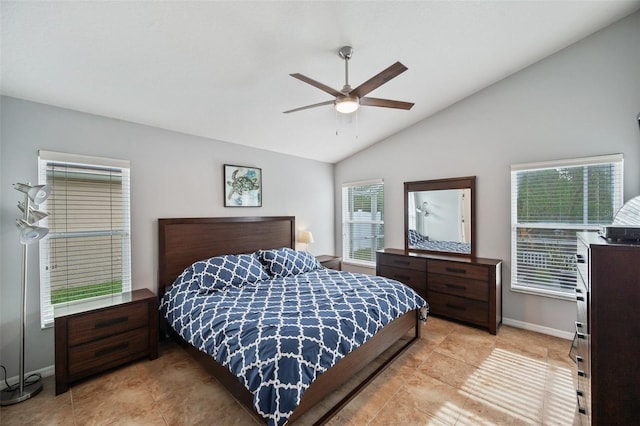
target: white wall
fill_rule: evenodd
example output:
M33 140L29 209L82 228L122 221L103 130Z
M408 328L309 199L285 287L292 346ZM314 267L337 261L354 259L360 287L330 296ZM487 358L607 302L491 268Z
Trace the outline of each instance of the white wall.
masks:
M0 107L1 117L0 181L1 195L0 226L0 363L7 367L9 378L18 374L18 347L21 248L14 222L19 216L16 204L23 196L10 186L16 182L37 182L37 154L40 149L131 160L132 268L132 287L157 289L157 219L173 217L258 216L294 215L298 229L312 229L315 243L309 245L309 251L315 254L334 254L333 191L333 165L178 133L2 96ZM54 365L53 329L41 330L39 326L39 286L37 246L30 247L25 370L31 371ZM263 208L223 208L223 167L225 163L262 167L263 187Z
M335 169L336 207L336 223L340 223L340 187L343 182L383 177L385 184L385 235L387 247L403 248L403 182L473 175L477 176L476 209L476 256L503 259L503 314L511 322L542 330L552 329L572 333L576 303L510 291L510 165L514 164L616 153L623 153L625 161L625 200L640 193L640 133L636 117L640 110L640 16L639 12L511 76L433 116L337 164ZM340 245L338 226L335 241Z

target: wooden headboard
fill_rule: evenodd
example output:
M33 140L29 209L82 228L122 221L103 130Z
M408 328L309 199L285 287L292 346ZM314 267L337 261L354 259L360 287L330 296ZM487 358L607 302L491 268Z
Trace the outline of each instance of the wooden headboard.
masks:
M174 218L158 220L159 239L158 286L158 297L162 296L165 290L185 268L197 261L224 254L232 254L249 253L262 249L270 249L284 247L295 248L295 216L280 216L278 217L229 217L207 218Z

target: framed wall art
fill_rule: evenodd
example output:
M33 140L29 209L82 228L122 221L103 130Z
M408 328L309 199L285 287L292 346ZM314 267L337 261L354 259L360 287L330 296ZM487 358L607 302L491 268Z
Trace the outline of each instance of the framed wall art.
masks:
M224 207L262 207L262 184L261 169L253 167L230 165L224 164Z

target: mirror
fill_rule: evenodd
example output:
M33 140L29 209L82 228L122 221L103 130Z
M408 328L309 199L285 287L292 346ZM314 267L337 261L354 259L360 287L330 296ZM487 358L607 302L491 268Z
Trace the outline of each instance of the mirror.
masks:
M474 208L475 176L466 177L408 182L404 182L405 234L405 251L447 254L466 256L475 256L473 244L475 239L474 218Z

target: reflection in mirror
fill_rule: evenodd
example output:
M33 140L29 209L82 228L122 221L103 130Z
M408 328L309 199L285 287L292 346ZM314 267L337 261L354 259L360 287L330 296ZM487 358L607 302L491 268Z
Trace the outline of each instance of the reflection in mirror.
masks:
M475 177L459 178L412 182L405 182L405 250L410 251L441 252L464 255L473 255L473 189L475 185Z
M450 189L452 190L429 191L418 191L410 193L408 210L410 249L418 248L427 250L448 251L467 254L471 253L470 213L470 189Z

